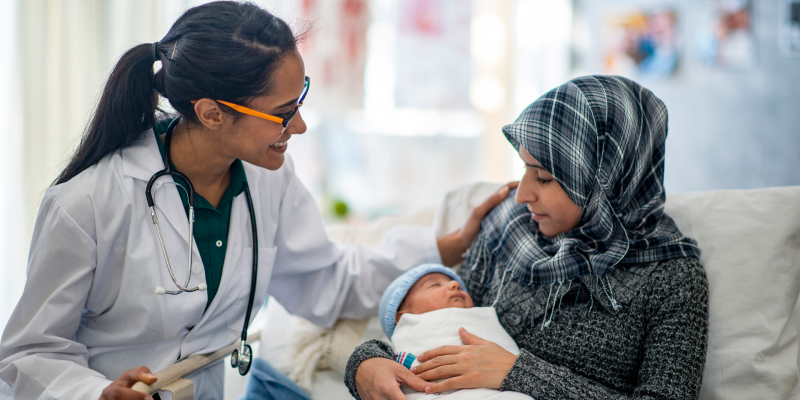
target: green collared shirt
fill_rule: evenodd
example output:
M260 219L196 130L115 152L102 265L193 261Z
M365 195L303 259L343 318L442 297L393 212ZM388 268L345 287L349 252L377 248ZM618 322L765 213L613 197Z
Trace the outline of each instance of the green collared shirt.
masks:
M244 169L241 161L237 159L232 163L230 183L221 200L217 209L200 195L195 193L195 208L194 239L201 257L205 273L208 298L206 308L211 303L219 288L227 246L229 224L233 199L244 191L247 181ZM165 153L164 145L160 139L160 135L166 133L171 119L159 121L153 128L156 136L160 153L163 161ZM188 218L189 207L187 193L179 188L179 193ZM186 182L179 178L174 178L177 183L185 188L187 187ZM170 169L177 170L174 166L170 161Z

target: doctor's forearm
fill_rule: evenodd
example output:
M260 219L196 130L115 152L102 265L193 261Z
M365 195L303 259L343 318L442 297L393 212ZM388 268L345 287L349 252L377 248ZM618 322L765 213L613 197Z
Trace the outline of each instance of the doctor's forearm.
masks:
M338 318L362 319L377 315L382 293L391 281L409 269L424 263L440 262L433 228L400 226L392 229L378 248L361 245L342 246L334 253L337 257L323 260L298 254L298 258L281 265L276 262L276 271L269 288L271 294L292 314L301 316L320 326L332 326ZM316 269L302 274L294 272L315 263L320 264ZM308 261L300 266L298 259Z

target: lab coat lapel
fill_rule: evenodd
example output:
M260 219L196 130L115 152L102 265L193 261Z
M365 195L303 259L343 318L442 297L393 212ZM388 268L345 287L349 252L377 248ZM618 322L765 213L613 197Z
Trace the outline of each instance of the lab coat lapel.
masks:
M262 186L261 179L268 179L255 166L243 161L243 166L253 201L256 214L255 218L258 235L258 245L260 248L272 246L272 238L271 229L266 229L265 223L270 217L267 212L270 208L270 197L261 191ZM246 207L246 199L244 205Z
M200 324L215 314L217 309L228 310L231 302L236 302L240 296L249 294L250 273L242 273L241 269L250 270L251 264L244 265L241 261L244 248L249 246L249 219L245 195L243 193L233 199L228 235L228 242L223 264L222 275L217 293L206 311Z
M189 244L189 222L179 194L177 185L171 183L173 181L171 177L165 176L158 179L153 188L156 209L158 213L159 221L163 225L164 216L169 224L183 239L185 243ZM195 254L199 254L194 243L193 248Z
M152 176L157 172L163 169L164 164L159 151L155 135L151 129L142 133L141 137L130 145L122 150L123 166L123 174L144 182L136 187L145 187ZM188 220L176 185L170 183L163 187L165 182L173 182L172 177L164 176L157 180L152 189L161 228L165 231L164 220L180 235L185 244L189 244L189 231ZM193 251L199 260L199 252L193 242ZM145 196L144 189L141 193L134 193L135 196ZM141 202L145 207L147 206L146 202Z

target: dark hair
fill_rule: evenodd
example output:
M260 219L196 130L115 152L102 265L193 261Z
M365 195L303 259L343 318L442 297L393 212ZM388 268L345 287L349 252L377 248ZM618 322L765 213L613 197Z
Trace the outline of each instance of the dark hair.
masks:
M114 68L105 86L99 103L77 149L66 167L57 178L55 185L66 182L100 160L104 156L131 143L155 124L159 94L165 98L180 115L193 122L197 120L191 101L203 98L217 99L245 105L254 97L265 95L270 91L270 77L287 53L297 50L297 38L285 22L255 4L230 1L217 1L189 9L178 19L156 48L156 57L162 61L162 69L153 74L154 54L152 44L140 44L127 51ZM238 113L225 107L225 111L234 114Z

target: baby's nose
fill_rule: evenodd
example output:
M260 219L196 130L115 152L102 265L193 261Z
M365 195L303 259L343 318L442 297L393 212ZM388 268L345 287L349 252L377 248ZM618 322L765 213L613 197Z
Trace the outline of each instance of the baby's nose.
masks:
M461 287L459 283L455 280L451 280L449 283L449 285L452 289L459 290L461 289Z

